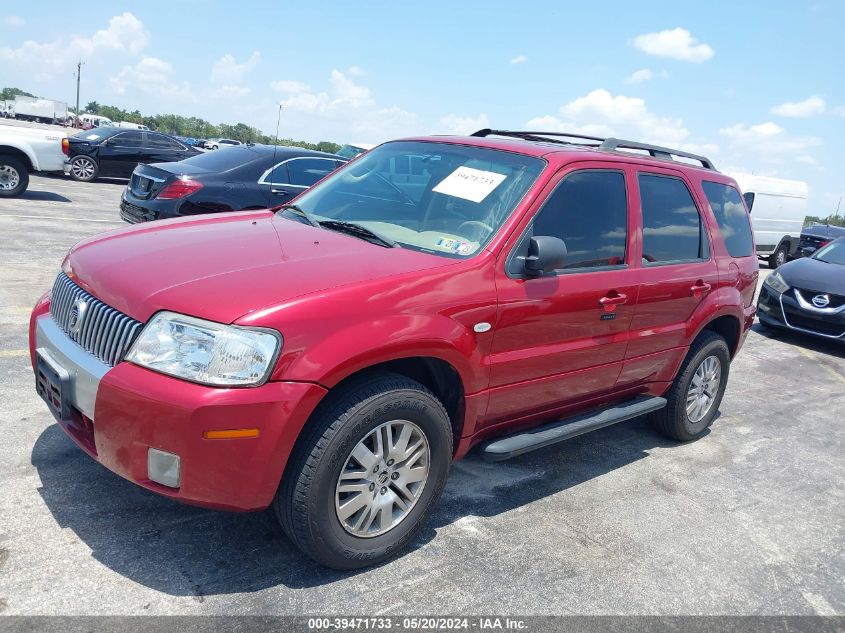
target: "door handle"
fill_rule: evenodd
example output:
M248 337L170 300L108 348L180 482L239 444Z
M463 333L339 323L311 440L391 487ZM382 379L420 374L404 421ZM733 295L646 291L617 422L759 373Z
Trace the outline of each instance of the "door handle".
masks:
M279 189L271 189L271 193L273 194L280 195L287 195L289 192L287 190Z
M628 299L627 295L613 291L612 291L605 296L599 299L599 303L605 312L613 312L617 305L621 305L627 303Z
M691 288L692 295L696 298L699 298L711 290L711 285L702 281L703 280L698 280Z

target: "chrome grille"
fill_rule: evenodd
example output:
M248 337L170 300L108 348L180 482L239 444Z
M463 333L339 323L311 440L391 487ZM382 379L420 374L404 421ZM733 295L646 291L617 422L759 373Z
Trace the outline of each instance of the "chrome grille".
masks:
M112 308L78 286L61 272L55 282L52 292L50 311L53 321L73 340L87 351L112 367L122 360L142 328L142 323ZM77 332L71 331L71 322L73 307L77 300L83 300L87 305L81 325Z

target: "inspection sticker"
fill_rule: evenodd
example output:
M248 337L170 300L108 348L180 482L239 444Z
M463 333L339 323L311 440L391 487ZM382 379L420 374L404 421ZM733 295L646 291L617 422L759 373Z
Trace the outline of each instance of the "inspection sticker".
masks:
M483 201L493 190L505 180L506 175L475 169L470 167L460 166L436 186L433 191L479 203Z

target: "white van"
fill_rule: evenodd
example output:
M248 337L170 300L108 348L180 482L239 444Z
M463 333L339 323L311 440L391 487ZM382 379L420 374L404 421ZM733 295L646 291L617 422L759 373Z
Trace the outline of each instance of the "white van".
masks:
M79 116L79 121L83 124L89 124L95 127L114 127L115 123L106 117L98 115L84 113Z
M806 182L739 173L728 174L737 181L750 211L758 257L766 259L770 268L777 268L789 259L798 255L800 237L807 212L808 188Z
M144 130L148 131L149 127L144 125L126 121L121 121L116 124L116 127L140 130Z

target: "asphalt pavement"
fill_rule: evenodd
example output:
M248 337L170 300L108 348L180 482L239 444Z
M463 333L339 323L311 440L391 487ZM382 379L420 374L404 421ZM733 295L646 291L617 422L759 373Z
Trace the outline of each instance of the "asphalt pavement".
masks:
M491 614L845 614L845 428L845 348L806 337L765 333L756 325L734 363L720 415L707 436L682 446L657 435L641 420L628 421L504 463L490 464L472 456L454 465L446 492L431 523L405 555L377 568L347 574L320 568L296 550L282 534L270 513L230 514L183 506L137 487L94 463L65 436L35 393L27 349L28 313L40 294L51 286L66 251L79 239L124 225L116 210L124 181L77 183L61 177L32 176L30 189L22 198L0 201L0 474L0 613L7 614Z

